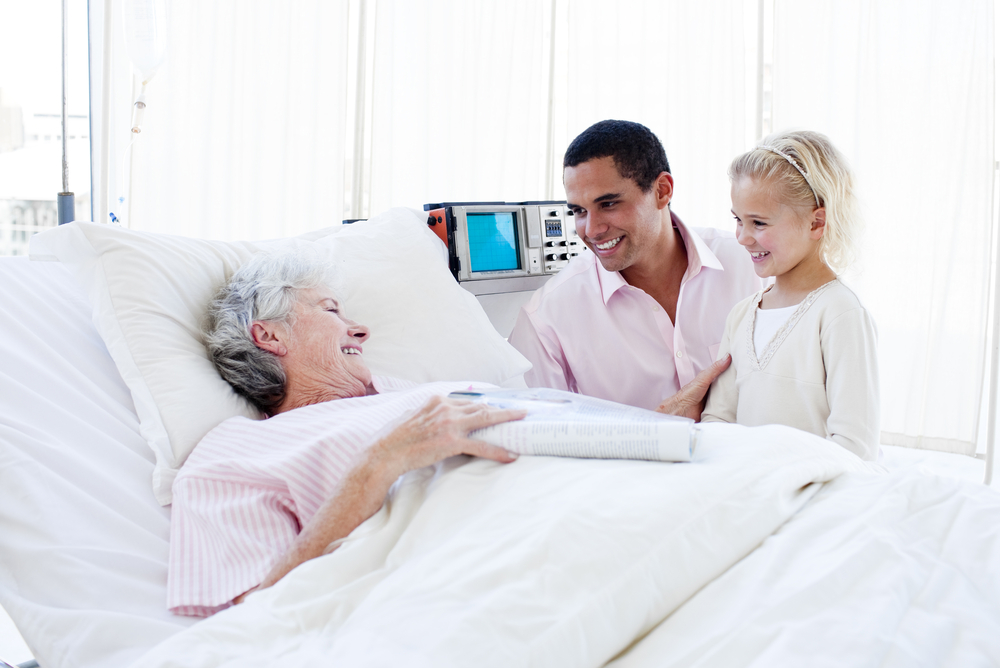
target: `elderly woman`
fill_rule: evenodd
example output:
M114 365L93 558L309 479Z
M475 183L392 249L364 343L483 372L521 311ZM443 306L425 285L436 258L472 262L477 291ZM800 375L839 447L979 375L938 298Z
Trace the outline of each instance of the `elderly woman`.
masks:
M522 417L524 413L445 398L448 392L469 387L468 383L411 384L397 379L373 377L363 359L363 345L370 335L367 328L346 318L332 289L329 269L299 254L273 256L258 255L236 272L211 306L207 337L209 353L225 380L270 418L262 421L231 418L208 434L191 455L174 484L167 607L179 614L206 615L240 601L248 592L274 584L296 566L329 550L381 507L389 489L401 474L464 453L506 463L516 457L500 448L467 437L471 430Z

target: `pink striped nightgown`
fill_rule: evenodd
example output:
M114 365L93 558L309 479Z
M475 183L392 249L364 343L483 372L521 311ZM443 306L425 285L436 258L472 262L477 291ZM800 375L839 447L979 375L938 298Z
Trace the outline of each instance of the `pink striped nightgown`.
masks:
M420 385L396 379L377 377L373 380L379 395L337 400L296 409L259 422L238 416L225 421L206 435L189 457L174 482L168 577L168 608L178 615L208 616L230 605L233 599L257 585L292 542L302 526L317 512L359 453L406 416L423 406L430 397L470 387L469 383L443 382Z

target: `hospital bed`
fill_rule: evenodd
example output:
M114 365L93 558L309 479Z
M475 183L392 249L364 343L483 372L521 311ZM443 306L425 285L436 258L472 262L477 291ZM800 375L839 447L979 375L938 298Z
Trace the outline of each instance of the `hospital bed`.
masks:
M933 476L908 467L886 472L817 437L780 426L703 425L693 462L678 464L523 457L509 466L461 457L406 475L393 487L388 504L334 553L303 565L278 584L205 621L170 615L165 608L170 482L187 451L220 419L246 411L214 373L199 343L199 321L208 298L231 270L255 251L308 245L339 266L346 312L373 330L365 355L373 370L418 380L464 379L516 385L526 363L495 331L471 295L457 287L446 268L441 245L413 210L393 210L366 222L271 242L221 243L134 232L110 226L76 223L35 238L31 257L0 259L0 341L6 354L0 368L0 599L43 668L118 666L342 665L537 666L971 666L1000 664L1000 495L982 485Z

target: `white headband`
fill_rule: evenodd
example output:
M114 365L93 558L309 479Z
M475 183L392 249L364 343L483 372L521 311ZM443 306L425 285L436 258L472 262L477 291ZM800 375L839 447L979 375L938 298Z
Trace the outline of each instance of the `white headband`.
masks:
M766 146L758 146L757 149L768 151L778 155L785 159L790 164L800 173L806 182L813 194L817 207L820 207L820 204L817 193L811 184L804 169L789 155L777 149Z

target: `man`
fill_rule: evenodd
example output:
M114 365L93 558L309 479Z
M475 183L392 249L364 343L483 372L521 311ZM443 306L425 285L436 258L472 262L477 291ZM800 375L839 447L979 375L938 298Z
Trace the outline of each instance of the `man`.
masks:
M648 128L630 121L606 120L589 127L571 143L564 156L564 182L569 210L575 216L576 230L592 253L583 253L533 295L521 311L509 341L534 364L524 378L529 385L564 389L649 409L659 409L696 416L709 383L728 365L727 359L713 365L730 308L762 287L748 255L731 232L689 228L669 209L675 186L662 144ZM680 412L664 398L691 400L693 386L696 403ZM687 392L674 397L685 385Z

